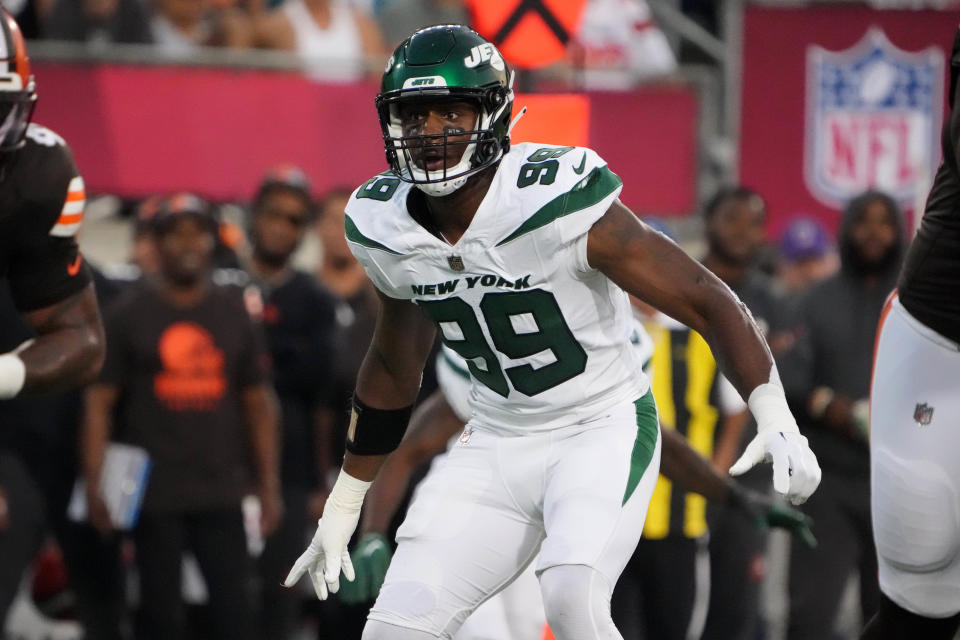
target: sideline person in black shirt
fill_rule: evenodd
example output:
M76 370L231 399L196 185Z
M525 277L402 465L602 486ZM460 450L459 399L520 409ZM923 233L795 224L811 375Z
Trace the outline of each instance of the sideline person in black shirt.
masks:
M723 187L709 200L704 209L705 232L708 249L702 264L729 286L749 310L769 343L775 345L783 323L772 280L757 267L765 239L766 204L759 194L744 186ZM702 640L752 640L762 624L760 616L760 588L766 576L765 563L767 535L726 505L712 503L708 509L711 584L724 587L711 589L708 615ZM769 480L759 469L753 469L739 479L748 487L760 491L768 490ZM727 456L736 460L748 442L742 441L738 450ZM749 422L743 432L745 436L755 431Z
M210 277L216 225L207 205L194 196L183 194L168 199L152 219L160 266L156 280L141 280L107 314L108 355L100 380L87 391L83 432L84 466L91 522L106 535L113 528L98 486L108 438L113 430L119 440L145 448L152 462L141 514L134 530L141 589L141 618L137 638L173 640L184 636L184 611L181 600L181 555L186 548L195 554L207 585L216 639L243 640L255 638L251 592L252 574L240 501L254 485L261 501L263 534L269 535L282 515L276 463L276 405L266 374L266 357L256 328L237 289L213 284ZM116 429L110 429L115 410L119 410Z
M268 350L272 360L275 387L281 411L280 426L282 441L280 471L285 514L277 530L267 540L258 564L261 583L260 638L275 640L287 640L294 629L300 601L297 592L282 587L282 580L298 555L305 533L320 516L327 491L326 474L335 466L329 391L334 369L333 334L335 330L334 299L312 276L290 266L292 255L299 246L315 213L315 206L306 174L297 167L286 165L273 168L267 173L257 191L252 205L249 229L251 253L247 268L253 283L260 290L263 304L262 315Z
M789 582L790 606L788 640L817 640L831 636L842 595L852 572L859 578L861 609L865 619L876 611L879 597L876 580L877 564L871 533L870 512L868 430L870 374L878 317L888 295L893 290L906 243L903 219L896 202L881 192L869 191L851 200L844 212L837 242L841 258L841 271L813 286L798 303L794 345L777 360L786 393L802 430L817 451L823 473L820 489L802 508L826 534L815 551L796 545L791 547Z

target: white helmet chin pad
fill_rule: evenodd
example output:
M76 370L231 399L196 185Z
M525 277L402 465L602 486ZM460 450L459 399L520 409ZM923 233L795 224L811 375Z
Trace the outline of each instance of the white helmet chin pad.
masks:
M470 143L465 147L460 161L452 167L447 168L446 172L451 176L448 180L429 182L435 179L432 175L441 174L443 171L428 171L411 165L406 162L402 153L398 154L398 158L406 173L413 178L415 186L429 196L444 196L452 193L464 185L469 177L480 169L472 167L471 159L476 147L476 143Z
M451 194L464 185L470 176L460 176L447 181L436 183L415 183L414 186L429 196L439 197Z

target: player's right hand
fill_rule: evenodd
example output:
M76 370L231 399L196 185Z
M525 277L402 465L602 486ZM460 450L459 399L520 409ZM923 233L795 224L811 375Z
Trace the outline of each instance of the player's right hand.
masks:
M788 427L778 428L766 428L760 424L757 434L740 457L729 470L730 475L739 476L762 462L773 462L773 488L795 505L802 504L815 491L821 480L821 470L815 455L810 449L806 437L802 436L794 423Z
M355 581L343 584L339 596L342 601L348 604L357 604L371 601L376 598L384 581L386 573L392 557L392 549L387 539L379 533L371 532L362 536L352 552L352 559L356 577Z
M318 522L317 530L309 546L296 561L284 582L285 587L293 587L305 573L309 574L319 600L325 600L329 593L335 593L340 589L339 576L342 571L347 580L354 581L355 575L347 546L359 520L360 511L341 511L331 507L329 500L322 517Z

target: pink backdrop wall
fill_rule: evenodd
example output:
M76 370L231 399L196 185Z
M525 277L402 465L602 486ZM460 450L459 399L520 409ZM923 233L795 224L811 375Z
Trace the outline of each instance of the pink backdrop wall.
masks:
M71 145L90 191L136 196L187 189L216 200L240 200L248 198L263 170L278 161L301 164L314 179L319 192L338 185L355 185L386 167L373 100L376 88L370 85L320 85L292 73L196 68L40 63L34 64L40 97L35 120L58 131ZM689 87L662 86L624 94L587 94L587 140L625 180L624 201L638 211L672 215L687 214L695 208L697 153L697 97ZM534 108L524 119L538 118Z

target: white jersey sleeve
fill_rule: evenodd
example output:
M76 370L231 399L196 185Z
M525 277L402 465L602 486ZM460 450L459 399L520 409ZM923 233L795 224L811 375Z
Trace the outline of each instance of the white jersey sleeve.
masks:
M506 244L538 228L549 225L553 227L557 251L572 244L577 269L589 270L586 260L586 235L598 219L603 216L622 190L622 181L593 150L579 147L546 147L534 145L520 145L537 149L526 156L527 163L520 167L517 180L518 192L528 196L529 200L523 201L524 209L530 213L521 225L498 244ZM528 153L531 148L524 148L523 152Z

